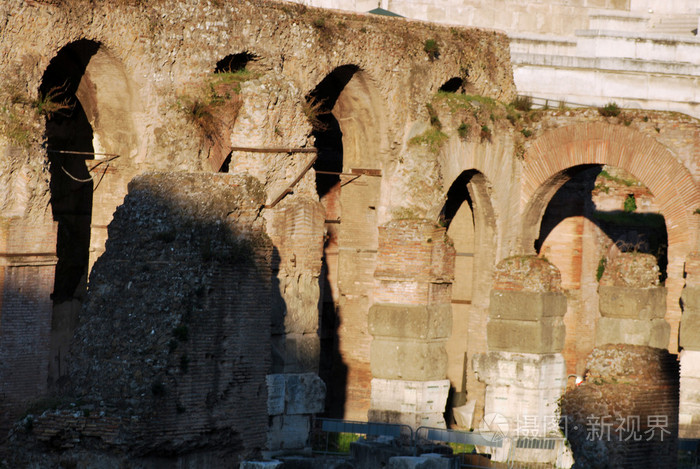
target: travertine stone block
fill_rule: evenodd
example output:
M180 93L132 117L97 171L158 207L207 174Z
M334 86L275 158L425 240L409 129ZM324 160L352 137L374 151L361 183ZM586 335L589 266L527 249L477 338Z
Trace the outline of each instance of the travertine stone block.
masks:
M539 389L543 387L552 387L561 388L565 386L566 364L562 355L558 353L546 354L499 352L490 352L488 353L474 355L473 366L479 380L490 385L501 386L511 386L515 385L529 389Z
M670 334L670 325L663 319L642 320L601 317L598 321L596 329L596 347L608 344L618 344L641 345L664 349L668 347L668 343Z
M299 374L275 374L267 375L268 415L295 414L310 414L323 412L325 404L325 384L315 373L301 373Z
M400 412L421 413L427 413L444 412L450 388L450 380L415 381L384 379L373 378L371 384L371 408L377 410L384 410Z
M683 349L692 350L700 350L700 311L697 312L689 310L685 310L682 315L680 325L679 344Z
M550 317L535 321L490 319L487 325L487 343L490 351L504 351L530 353L554 353L559 352L564 348L565 328L562 317Z
M599 309L602 316L612 318L635 319L647 320L657 318L663 318L666 312L666 289L663 287L639 288L620 286L611 286L601 285L599 288Z
M447 355L444 341L410 341L382 338L375 338L371 344L370 363L373 378L414 380L423 381L445 379L447 371Z
M388 337L412 339L427 339L448 338L451 332L452 320L451 308L449 304L431 305L408 305L386 304L375 304L370 309L368 318L369 330L374 337Z
M410 426L414 430L420 426L440 428L445 428L446 424L444 418L444 409L442 412L408 413L385 410L370 409L368 413L368 421L397 424Z
M537 321L544 317L548 317L563 316L566 312L567 304L566 296L560 292L540 292L496 290L491 290L489 311L490 317L494 319L509 319L518 320Z
M682 297L683 308L684 312L691 311L700 313L700 287L690 287L686 286L683 290L681 299Z

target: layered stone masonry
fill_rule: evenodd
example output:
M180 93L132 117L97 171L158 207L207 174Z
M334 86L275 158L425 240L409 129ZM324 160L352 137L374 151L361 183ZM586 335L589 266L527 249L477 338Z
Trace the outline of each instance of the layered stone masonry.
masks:
M495 268L494 288L491 292L487 330L488 353L476 354L473 360L473 365L477 378L486 384L484 411L486 424L488 419L505 422L500 431L509 436L544 436L556 432L556 402L564 391L566 376L566 363L561 352L564 346L565 332L563 317L567 308L567 298L561 290L561 276L557 268L546 260L533 256L518 256L503 259ZM554 462L557 456L554 452L533 452L526 457L535 462ZM508 448L493 452L493 460L506 460Z
M601 316L598 320L596 331L596 346L608 344L620 344L643 345L658 348L667 348L669 343L670 325L664 318L666 314L666 288L659 286L659 270L655 256L648 254L630 252L619 254L609 262L600 280L599 293L599 308Z
M405 424L415 428L422 425L445 427L443 415L450 386L447 377L447 361L446 342L451 332L452 318L450 303L451 284L454 277L454 249L446 236L445 230L426 220L396 220L379 227L378 265L375 275L375 303L370 309L368 318L369 330L373 337L370 358L372 374L371 405L369 420Z

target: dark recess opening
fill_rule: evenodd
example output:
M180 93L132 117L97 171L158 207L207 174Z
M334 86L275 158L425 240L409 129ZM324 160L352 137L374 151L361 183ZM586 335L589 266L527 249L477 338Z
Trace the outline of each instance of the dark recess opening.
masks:
M463 85L464 87L464 80L459 77L453 77L442 85L439 89L439 91L455 93L460 92L464 92Z
M321 280L320 323L321 350L319 368L319 373L327 386L326 415L333 417L342 417L346 398L347 370L339 350L337 330L340 326L336 302L333 296L327 254L332 249L337 249L340 224L328 224L324 248L323 269ZM359 68L353 65L346 65L337 68L322 80L306 97L306 110L310 121L317 151L317 158L313 170L341 173L343 169L343 135L338 122L331 112L341 94ZM335 207L334 217L340 217L339 197L340 193L340 176L336 174L320 174L316 172L316 186L319 197L327 208Z
M217 62L214 72L217 73L224 73L235 72L244 70L251 61L257 60L257 56L248 52L241 52L243 53L232 54L225 57Z
M63 47L49 64L43 76L39 92L42 97L53 93L53 101L67 103L68 108L48 116L46 122L46 143L49 160L51 203L54 220L58 221L57 246L57 263L52 298L56 304L80 296L79 287L84 290L89 258L90 232L93 184L85 160L94 159L92 155L59 152L93 152L93 131L76 93L90 59L99 49L99 43L87 40L80 40Z
M652 254L656 257L660 271L660 282L665 281L668 261L667 256L668 241L665 221L663 215L656 213L627 212L623 210L602 211L597 208L592 198L592 192L595 188L596 179L603 169L602 165L582 165L566 171L572 176L555 194L548 204L541 222L539 238L535 242L535 249L539 253L546 238L556 226L568 217L584 216L598 226L621 252L633 251Z
M343 157L342 132L336 119L331 112L344 88L358 70L358 66L350 65L339 67L329 74L307 97L307 101L310 111L313 115L312 122L313 127L312 132L317 150L317 159L314 165L315 171L342 172L343 168ZM320 197L326 195L340 180L339 175L317 174L316 179L317 191Z

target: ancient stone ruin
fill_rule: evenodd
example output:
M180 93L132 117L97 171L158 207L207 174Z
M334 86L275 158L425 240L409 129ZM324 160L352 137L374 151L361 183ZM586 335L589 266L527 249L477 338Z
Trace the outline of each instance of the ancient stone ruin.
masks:
M11 467L120 467L236 467L242 462L310 453L318 417L402 425L413 435L421 427L483 429L488 415L505 419L503 437L517 450L526 421L529 438L562 440L557 402L577 376L587 379L575 392L587 403L614 384L628 390L647 377L668 403L668 428L674 438L700 438L700 370L696 364L700 346L700 253L699 123L689 115L653 110L563 106L539 108L515 89L508 38L498 31L431 24L394 17L339 12L268 0L87 1L69 0L8 0L0 3L0 462ZM634 364L627 375L598 365L605 355ZM562 461L562 454L529 451L529 460ZM640 395L627 402L635 413L643 403ZM676 410L669 394L681 386ZM680 381L672 364L680 354Z

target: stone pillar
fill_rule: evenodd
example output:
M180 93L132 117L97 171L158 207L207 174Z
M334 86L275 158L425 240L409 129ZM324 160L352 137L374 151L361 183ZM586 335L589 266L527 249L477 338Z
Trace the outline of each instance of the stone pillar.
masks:
M478 378L486 383L485 414L483 429L488 429L491 422L500 422L499 429L511 436L519 435L542 436L555 432L558 436L556 402L563 392L566 382L566 365L562 353L565 336L563 317L566 311L566 298L561 289L561 279L559 270L546 260L533 256L518 256L505 259L498 264L495 271L494 287L491 293L487 331L488 353L475 355L473 365Z
M679 415L679 437L684 438L700 438L700 251L689 254L685 264L686 282L682 296L683 313L681 318L679 344L682 349L680 356L680 392Z
M450 301L454 269L455 252L446 235L445 230L426 220L397 220L379 227L379 243L375 276L374 303L369 312L369 330L373 337L370 358L372 375L369 420L374 421L405 424L415 428L422 426L445 427L444 414L450 385L447 375L447 361L446 342L451 332L452 320Z
M4 437L13 420L24 412L27 403L39 397L46 392L49 366L49 340L52 322L52 302L50 298L53 289L56 261L56 225L50 218L41 223L30 223L21 218L0 218L0 356L5 357L0 364L0 439Z
M652 254L632 253L620 253L608 263L600 280L599 293L599 309L601 316L598 321L596 329L596 347L608 344L620 344L641 345L659 348L667 348L669 343L670 326L664 318L666 313L666 288L659 286L659 269L655 258Z
M279 204L272 216L268 229L276 251L273 262L273 288L279 288L279 295L273 295L272 316L272 374L267 375L269 428L267 442L268 455L303 449L307 447L312 414L323 412L325 404L325 386L318 376L320 347L320 341L318 333L321 262L323 253L324 208L319 202L307 197L289 197Z

